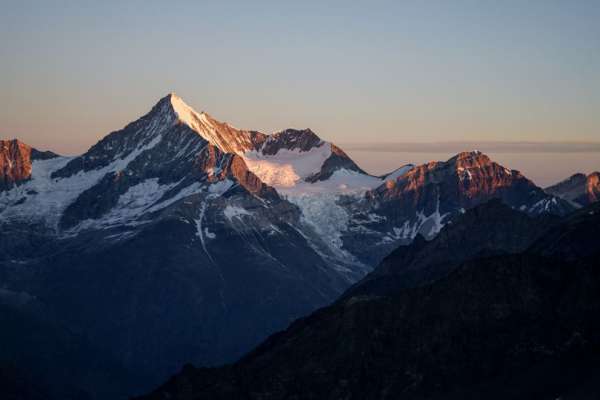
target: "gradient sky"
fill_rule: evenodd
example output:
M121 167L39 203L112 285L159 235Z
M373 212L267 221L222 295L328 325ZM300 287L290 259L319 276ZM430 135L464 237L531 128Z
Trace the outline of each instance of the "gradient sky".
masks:
M68 154L82 152L104 135L145 113L161 97L173 90L189 104L237 127L271 132L287 127L310 127L322 137L338 143L464 141L600 141L600 1L446 1L332 2L239 1L191 2L141 1L12 1L0 0L0 138L18 137L35 146Z

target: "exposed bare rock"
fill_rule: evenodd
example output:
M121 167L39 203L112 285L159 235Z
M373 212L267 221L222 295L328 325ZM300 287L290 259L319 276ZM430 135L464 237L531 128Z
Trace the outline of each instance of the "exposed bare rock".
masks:
M11 140L0 140L0 190L6 190L22 182L27 180L31 177L32 163L35 160L41 160L56 157L57 155L51 152L41 152L23 143L16 139Z
M581 173L577 173L566 179L545 189L546 192L552 195L562 198L578 206L584 206L600 200L600 172L594 172L586 176L587 175Z

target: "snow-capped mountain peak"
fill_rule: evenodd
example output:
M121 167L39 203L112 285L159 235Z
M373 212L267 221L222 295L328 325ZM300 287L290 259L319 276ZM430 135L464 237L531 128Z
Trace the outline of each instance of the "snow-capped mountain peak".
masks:
M240 154L254 147L252 135L256 133L240 130L227 123L218 121L204 111L198 112L191 107L180 97L172 92L160 100L153 110L157 110L159 115L166 113L171 115L174 123L184 124L200 135L204 139L224 152Z
M310 129L288 129L269 135L254 131L240 130L195 110L173 92L158 101L151 111L122 129L109 134L79 157L36 161L27 172L20 173L22 184L0 196L0 220L40 221L57 232L77 233L82 230L133 229L156 220L158 214L176 204L184 208L188 198L203 199L228 191L244 193L260 202L271 202L300 211L304 228L314 232L336 256L354 262L352 248L365 247L363 241L352 238L370 234L373 247L383 243L392 246L400 240L410 239L425 226L430 235L437 233L448 215L498 197L514 207L533 213L563 210L559 201L546 195L518 172L500 166L478 151L462 152L445 162L433 162L418 166L407 165L379 178L367 174L337 146L322 139ZM3 164L17 165L14 156ZM350 242L344 242L343 235L351 236Z
M172 108L172 109L177 115L180 121L185 123L189 125L193 124L196 119L202 119L204 112L197 113L194 109L184 102L182 98L177 95L173 91L166 96Z

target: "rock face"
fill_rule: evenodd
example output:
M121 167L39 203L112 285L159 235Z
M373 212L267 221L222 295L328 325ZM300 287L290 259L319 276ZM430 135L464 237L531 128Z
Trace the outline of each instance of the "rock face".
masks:
M533 217L511 208L498 199L494 199L470 210L449 224L436 236L428 241L419 234L409 246L401 246L392 252L370 273L345 293L344 297L355 297L364 293L370 295L388 295L402 288L423 285L441 279L463 262L470 259L523 252L560 220L556 217Z
M600 199L600 172L594 172L586 176L585 174L579 173L573 175L565 180L558 183L545 189L546 193L567 200L578 207L587 205L595 202Z
M560 208L566 205L552 203L540 188L517 171L508 169L490 160L488 156L477 151L461 153L445 162L433 162L416 167L398 179L390 181L370 193L374 200L384 204L390 204L401 210L418 211L421 204L429 204L439 208L442 213L450 209L467 209L494 198L499 198L507 204L530 213L539 213L553 209L558 215L565 212Z
M3 144L0 201L0 288L33 297L66 329L78 333L95 348L90 357L99 352L127 370L145 377L146 389L176 371L185 361L208 366L235 360L273 332L284 328L293 320L333 301L399 244L409 244L418 233L430 239L466 210L493 198L532 214L562 214L574 207L547 194L517 172L504 169L480 153L463 153L448 161L418 166L408 165L380 178L366 174L336 145L322 140L313 131L289 129L272 135L237 129L189 106L173 93L160 100L146 115L105 137L79 157L62 157L36 151L15 141ZM93 384L81 389L94 394Z
M357 172L364 175L367 174L339 148L332 144L322 141L314 132L309 129L302 130L288 129L266 137L257 149L263 156L276 156L281 152L292 152L305 153L318 148L325 148L328 154L324 159L319 169L304 178L307 182L323 181L331 177L335 171L344 170Z
M432 162L398 171L384 178L385 182L378 187L366 193L366 200L361 203L353 203L350 208L356 222L344 237L349 246L357 246L356 253L372 264L379 262L385 254L378 253L378 249L385 250L386 255L400 243L408 243L419 234L429 239L436 235L444 225L461 215L466 210L493 199L500 199L504 204L531 215L551 214L556 215L565 215L575 208L566 201L549 195L517 171L508 169L490 160L488 156L477 151L461 153L444 162ZM378 255L375 259L369 259L370 255ZM360 247L361 244L366 247L364 253Z
M600 358L600 324L596 315L600 310L600 274L597 261L599 256L600 210L596 207L568 218L539 237L527 250L516 253L481 257L458 254L454 270L442 278L425 285L391 288L384 295L367 291L349 296L294 323L286 330L273 336L234 365L213 369L185 367L182 372L144 399L341 399L463 399L596 398L600 393L600 371L594 366ZM424 243L416 243L416 248L405 252L405 259L419 259ZM521 246L507 238L508 252L519 250ZM453 241L452 246L462 247L461 241ZM581 237L589 238L583 245L579 245ZM404 266L387 266L395 270ZM449 233L449 238L461 238Z
M595 172L587 176L586 186L586 190L587 204L591 204L600 200L600 172ZM586 200L582 200L581 203L586 204Z
M10 189L16 185L27 180L31 177L32 161L48 159L58 156L51 152L41 152L32 148L16 139L13 140L0 140L0 191Z

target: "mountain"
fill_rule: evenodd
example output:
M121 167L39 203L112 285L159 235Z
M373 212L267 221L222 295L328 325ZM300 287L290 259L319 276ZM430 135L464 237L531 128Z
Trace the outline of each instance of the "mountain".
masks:
M600 274L598 270L600 209L594 206L551 226L529 245L522 245L502 232L507 225L503 225L496 234L506 247L484 255L459 253L449 261L455 263L453 270L430 282L408 287L402 284L383 293L366 291L345 297L335 303L293 323L288 329L272 336L236 363L218 368L195 368L189 365L165 384L144 399L340 399L531 399L568 399L597 398L600 394L598 361L600 357L600 324L596 316L600 310ZM499 206L466 211L465 219L445 228L451 247L463 246L457 223L469 230L477 219L485 226ZM505 218L518 224L536 225L516 214L500 210ZM404 251L406 259L412 254L426 256L421 242ZM382 267L386 270L405 268L404 260L398 259L399 264ZM581 238L588 238L581 246Z
M391 179L386 178L384 183L366 193L364 202L352 203L353 222L344 237L349 247L356 245L355 252L359 258L372 265L378 262L399 244L406 244L420 234L426 238L431 238L437 234L444 225L461 215L466 210L493 199L499 199L510 207L534 215L548 214L555 215L565 215L575 209L566 201L547 194L516 170L511 170L491 161L489 157L478 151L462 152L444 162L433 162L405 169Z
M435 206L440 213L455 209L467 209L494 198L500 198L507 204L531 214L539 214L545 211L560 215L572 210L564 203L548 197L542 190L516 170L510 170L490 160L488 156L478 151L460 153L445 162L433 162L416 167L395 180L391 180L371 192L369 196L383 207L390 206L397 208L399 202L403 212L419 211L419 205L425 203Z
M586 176L587 175L581 173L577 173L566 179L545 189L546 193L566 200L578 207L587 205L600 200L600 172L594 172Z
M0 140L0 191L7 190L31 178L32 162L36 160L47 160L58 156L50 151L42 152L23 143L16 139L11 140Z
M365 275L399 244L409 244L418 233L430 239L470 208L494 198L531 214L564 214L575 207L546 193L517 172L503 168L479 152L463 153L449 160L419 166L407 165L379 178L367 174L336 145L323 140L310 130L289 129L270 135L255 131L238 129L203 112L196 112L174 93L160 99L147 114L105 137L79 157L63 157L41 152L14 141L2 146L2 187L0 191L0 279L3 289L33 297L58 325L78 334L90 347L89 358L100 352L116 364L147 378L145 390L189 362L207 366L234 361L269 335L332 301Z
M368 266L336 257L318 233L302 221L302 211L259 178L248 166L250 159L254 168L284 158L294 173L311 173L305 177L317 181L343 167L358 169L347 157L309 131L286 131L271 138L256 132L238 130L203 113L195 113L173 94L161 99L148 114L104 138L79 157L59 157L31 161L31 173L23 182L0 194L0 276L8 289L35 297L65 326L79 333L118 363L149 378L147 386L167 376L188 360L207 365L234 360L269 334L330 301L367 272ZM305 166L291 163L291 159L312 151L320 164Z
M498 199L494 199L486 203L474 207L444 227L437 236L428 241L419 234L410 245L400 246L383 259L376 268L344 294L344 298L355 297L365 293L369 295L387 295L403 287L419 286L441 279L466 260L508 254L516 254L524 251L561 219L556 217L546 216L531 216L511 208Z

